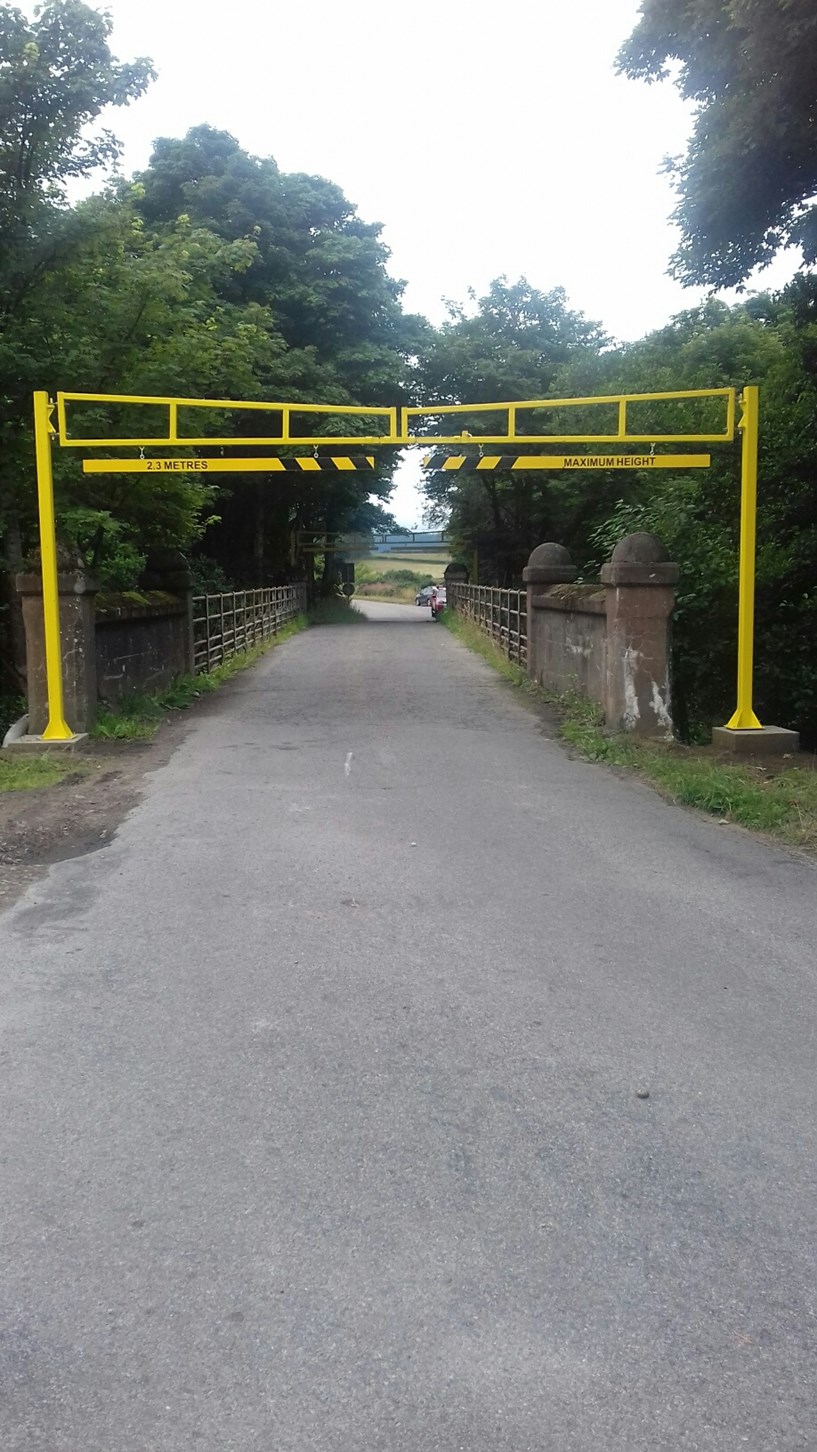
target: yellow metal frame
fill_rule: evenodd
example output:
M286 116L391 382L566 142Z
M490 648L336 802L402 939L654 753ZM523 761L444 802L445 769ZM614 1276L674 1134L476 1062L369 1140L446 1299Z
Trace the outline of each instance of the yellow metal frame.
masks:
M505 414L506 426L502 433L474 435L474 441L482 445L488 444L663 443L729 443L735 438L736 389L727 388L633 394L618 394L585 398L525 400L503 403L464 404L405 408L401 410L401 437L397 442L407 445L432 442L436 445L460 443L472 436L467 433L444 435L434 432L419 434L411 430L412 419L435 421L447 416L483 414ZM725 406L724 428L717 432L633 432L628 428L627 407L635 403L722 399ZM612 405L618 408L617 431L573 434L546 432L520 432L517 427L517 415L521 412L559 410L569 408L608 407Z
M61 447L83 449L139 447L236 446L294 446L388 444L396 441L399 410L395 407L373 406L369 408L354 406L179 398L149 396L73 393L57 392L57 424L58 440ZM68 407L72 403L93 403L168 408L167 431L164 436L135 436L120 438L99 438L72 437L69 430ZM226 437L189 435L178 432L180 409L197 409L220 413L252 411L282 415L280 432L262 436L230 436ZM362 417L383 419L387 426L385 432L375 435L355 435L339 437L293 435L291 428L293 415L319 415L326 418Z
M563 399L539 399L508 402L393 408L223 400L58 392L57 397L57 430L60 447L77 449L212 446L332 445L343 446L377 444L399 447L432 442L436 445L458 443L471 437L468 431L444 435L433 430L420 432L413 428L414 421L436 423L443 417L494 414L505 415L505 431L475 436L479 444L668 443L730 443L735 437L736 389L721 388ZM68 414L70 403L97 403L168 409L167 428L165 435L113 438L71 437ZM633 432L628 428L627 410L634 403L722 399L725 407L723 430L715 432ZM280 432L264 436L213 436L180 434L178 414L180 409L199 409L218 412L255 411L282 415ZM517 413L571 408L617 406L617 431L563 434L543 431L520 432L517 426ZM318 415L327 418L382 418L387 426L382 434L337 436L292 434L292 420L299 415Z
M754 385L744 388L741 399L742 411L739 427L742 436L741 485L741 519L740 530L737 707L726 726L734 730L758 730L763 728L752 707L756 542L759 423L759 387Z
M742 438L740 567L738 645L738 701L727 727L737 730L762 730L752 705L759 390L748 385L740 395L741 417L736 421L738 396L734 387L580 398L396 408L180 398L59 392L54 403L44 391L34 393L34 423L42 568L45 650L48 691L48 718L43 741L70 741L75 737L64 716L52 458L53 438L61 448L79 449L290 446L430 445L461 444L472 437L467 431L445 435L433 431L442 418L490 413L504 415L504 433L477 435L472 441L481 445L586 444L730 443L739 429ZM167 435L97 439L71 436L69 413L71 403L130 405L167 408ZM628 406L645 402L677 402L693 400L723 400L725 424L720 432L630 432ZM221 412L256 411L281 415L280 432L266 436L226 437L187 435L179 432L179 409L202 409ZM517 418L520 412L618 406L616 433L566 434L518 431ZM384 426L382 434L337 437L292 435L292 421L299 415L321 416L325 419L351 417L380 419ZM432 431L417 431L425 421ZM105 469L100 460L94 471Z
M59 613L58 576L51 441L53 426L51 419L53 407L46 392L34 392L34 425L38 494L46 670L48 693L48 720L43 735L43 740L70 741L75 735L64 719L63 688Z

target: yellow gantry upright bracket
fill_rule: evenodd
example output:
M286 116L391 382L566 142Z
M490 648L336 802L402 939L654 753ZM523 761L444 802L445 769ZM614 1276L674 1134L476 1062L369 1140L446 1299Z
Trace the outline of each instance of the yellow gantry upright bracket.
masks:
M33 398L33 436L36 458L36 488L39 504L39 552L42 562L42 619L45 635L45 672L48 683L48 718L42 738L46 741L73 741L74 733L65 721L65 708L62 702L62 650L59 644L59 584L57 576L57 527L54 520L54 474L51 467L51 437L55 427L51 422L52 405L47 393L34 393Z
M735 438L737 393L730 387L600 397L407 407L332 405L59 392L53 404L44 391L33 395L42 565L48 719L43 741L69 741L75 736L64 718L52 456L53 437L62 448L87 451L140 449L138 460L112 456L82 461L86 473L225 472L230 470L324 472L373 469L375 459L361 450L374 445L391 447L473 445L481 457L445 456L439 467L449 470L707 467L709 454L669 455L655 452L656 444L726 444ZM738 731L762 729L752 707L752 690L758 438L758 388L746 387L741 395L742 477L738 651L738 704L727 726ZM145 451L213 448L312 447L316 452L312 458L182 456L145 459ZM196 427L196 421L213 414L271 414L270 427L261 434L207 434ZM554 448L567 445L650 445L649 454L519 456L515 446L535 444ZM677 416L668 417L666 429L658 422L662 404L697 404L707 409L697 428L679 428ZM133 415L144 427L97 437L99 412L112 406L121 420ZM351 457L317 456L318 447L355 448ZM474 426L478 418L481 432L444 432L449 420ZM320 432L328 424L339 429L347 424L361 431L343 435ZM82 434L83 408L91 408L91 431ZM578 408L578 430L563 431L565 416L572 424ZM485 445L499 446L500 452L487 458L481 451ZM586 431L587 409L598 426ZM639 405L650 405L645 417Z
M739 558L739 593L737 707L726 727L735 730L761 730L761 724L753 709L753 663L758 462L759 422L759 390L757 386L746 386L741 396L742 414L739 424L742 436L740 547Z
M71 741L74 735L64 718L62 666L59 612L58 574L52 466L52 405L46 392L34 392L34 424L37 477L43 598L44 636L48 697L48 718L42 740L53 741Z

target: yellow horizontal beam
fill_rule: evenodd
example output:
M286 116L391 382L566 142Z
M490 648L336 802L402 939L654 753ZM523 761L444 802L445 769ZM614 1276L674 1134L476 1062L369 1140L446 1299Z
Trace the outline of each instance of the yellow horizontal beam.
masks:
M327 457L318 459L308 456L297 458L266 457L248 458L231 457L206 459L192 458L140 459L89 459L83 461L83 471L87 474L156 473L193 473L202 474L216 472L312 473L316 472L331 473L374 469L376 464L374 455L353 457Z
M72 439L61 443L62 447L80 449L114 448L118 449L135 448L147 449L192 447L197 448L229 447L236 448L261 447L294 447L317 448L330 446L351 449L386 445L395 446L402 442L397 439L374 436L330 436L322 435L305 437L257 436L208 436L162 437L150 436L127 438ZM416 441L428 445L429 438Z
M578 397L533 399L469 404L464 403L444 405L410 406L402 411L409 416L505 411L509 409L523 410L602 405L607 404L659 401L683 401L692 399L721 398L727 401L736 394L734 388L725 387L713 389L703 389L627 394L599 395Z
M718 388L572 398L521 400L473 404L436 405L404 408L401 412L402 442L409 445L421 443L462 443L473 437L466 431L452 435L412 433L412 420L436 421L442 418L480 414L504 414L507 420L505 432L473 436L479 444L536 443L562 444L583 443L705 443L730 442L735 436L736 393L734 388ZM635 432L628 427L627 409L632 404L656 402L685 402L715 400L725 404L724 428L718 431L690 432L668 432L654 429L649 432ZM616 432L586 432L582 434L563 434L520 431L517 421L518 412L579 408L617 407Z
M265 401L248 401L173 397L152 395L97 394L87 393L58 392L57 401L72 402L175 406L179 408L199 408L207 410L274 411L288 411L298 413L321 413L329 415L390 416L395 410L390 406L367 406Z
M669 469L704 468L711 465L711 454L646 454L624 455L620 454L566 455L489 455L478 458L474 456L430 456L423 460L424 467L443 472L469 472L556 470L583 470L592 469L607 470L664 468Z
M393 442L399 430L397 407L324 404L249 400L199 399L123 394L58 392L57 397L57 435L60 446L68 448L195 446L217 445L240 446L302 445L311 447L329 442L326 435L308 436L292 432L292 420L302 415L321 416L327 419L362 418L383 419L384 429L380 434L331 438L331 443L350 448L368 443L385 444ZM71 404L128 406L167 409L167 433L163 436L142 437L132 436L124 439L69 437L69 408ZM281 419L281 432L262 437L234 435L226 438L200 437L179 433L179 409L196 409L220 413L255 412L278 414Z
M61 447L77 449L178 447L319 446L329 442L326 435L300 435L292 432L292 420L300 415L333 419L370 417L384 421L383 433L332 437L331 444L350 449L376 445L397 447L464 443L470 436L467 431L447 435L411 431L424 424L433 425L448 417L497 414L505 417L505 431L477 436L482 445L522 444L585 444L720 443L735 439L736 393L731 387L560 399L535 399L490 403L438 405L402 408L377 406L330 405L131 395L68 393L57 394L58 439ZM68 408L73 403L167 408L167 435L96 438L69 437ZM725 407L724 428L718 432L634 431L629 426L628 407L641 403L685 402L719 400ZM281 415L281 432L260 437L246 436L186 436L179 433L179 409L195 409L225 412L263 412ZM516 422L519 413L543 410L610 407L616 407L616 432L553 433L520 431Z

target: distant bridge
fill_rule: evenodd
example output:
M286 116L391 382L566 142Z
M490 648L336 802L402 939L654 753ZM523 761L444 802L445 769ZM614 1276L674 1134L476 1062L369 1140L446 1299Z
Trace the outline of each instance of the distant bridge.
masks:
M426 531L412 531L385 533L376 533L373 537L371 548L372 553L387 553L394 552L405 553L414 552L419 554L431 550L443 550L446 545L445 530L428 530Z

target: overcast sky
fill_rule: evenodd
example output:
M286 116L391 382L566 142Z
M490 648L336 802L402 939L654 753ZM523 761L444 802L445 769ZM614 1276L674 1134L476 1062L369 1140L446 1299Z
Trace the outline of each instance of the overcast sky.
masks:
M572 303L621 339L634 339L699 298L665 276L674 241L671 188L659 171L663 156L683 151L692 116L670 82L649 86L615 75L615 55L636 21L640 0L510 0L480 7L474 0L415 0L405 7L382 0L308 0L286 6L255 0L230 5L203 0L106 0L114 21L113 49L122 60L149 54L160 76L141 101L109 119L124 144L125 172L145 166L156 135L179 135L202 121L229 131L254 154L274 156L282 170L317 173L339 183L365 219L382 222L393 274L406 281L405 305L439 322L445 298L463 299L470 286L481 292L497 275L524 276L543 291L561 284ZM420 513L408 468L391 505L404 523L413 524ZM762 281L786 280L785 262Z

